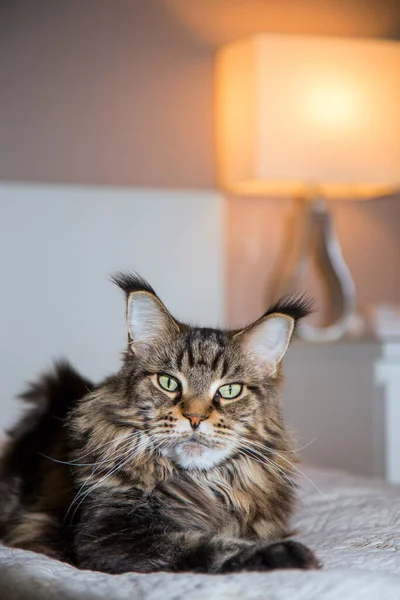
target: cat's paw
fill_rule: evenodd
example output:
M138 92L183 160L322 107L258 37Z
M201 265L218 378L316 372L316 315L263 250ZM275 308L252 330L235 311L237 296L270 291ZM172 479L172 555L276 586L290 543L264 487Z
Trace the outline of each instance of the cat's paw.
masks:
M255 571L264 571L278 569L318 569L322 566L311 550L302 544L291 539L286 541L277 542L261 547L257 547L250 551L248 550L237 555L226 562L223 566L223 572L244 570Z
M289 540L270 544L260 551L261 555L261 563L264 569L320 569L321 565L315 555L309 548L302 544L293 540Z

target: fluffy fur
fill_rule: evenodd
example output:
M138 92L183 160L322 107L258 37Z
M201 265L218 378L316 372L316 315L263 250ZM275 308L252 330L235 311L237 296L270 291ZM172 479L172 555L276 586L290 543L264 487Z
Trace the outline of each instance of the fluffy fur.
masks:
M281 359L287 347L296 320L308 314L310 307L303 298L280 301L254 324L238 332L187 326L175 320L146 281L132 274L119 274L113 278L127 296L128 345L120 372L95 387L65 364L59 364L52 375L47 375L23 396L35 406L10 435L0 466L0 534L7 545L31 549L72 562L81 567L116 573L128 571L185 570L219 573L240 570L265 570L282 567L313 568L318 564L312 552L300 544L287 539L287 523L293 507L294 490L291 478L294 458L291 439L282 422L279 394L281 383ZM236 398L225 398L220 391L230 384L242 386ZM162 387L161 375L169 385L178 386L171 391Z

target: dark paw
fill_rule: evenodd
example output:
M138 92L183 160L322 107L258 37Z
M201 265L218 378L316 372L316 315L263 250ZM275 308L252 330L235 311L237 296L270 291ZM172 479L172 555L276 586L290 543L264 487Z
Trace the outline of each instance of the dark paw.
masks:
M299 542L289 540L271 544L258 552L262 553L262 564L266 570L271 569L317 569L322 567L311 550Z
M265 571L277 569L317 569L322 567L311 550L299 542L289 540L273 543L262 547L258 546L254 548L244 550L226 562L222 568L222 572L229 572L242 570L257 571Z

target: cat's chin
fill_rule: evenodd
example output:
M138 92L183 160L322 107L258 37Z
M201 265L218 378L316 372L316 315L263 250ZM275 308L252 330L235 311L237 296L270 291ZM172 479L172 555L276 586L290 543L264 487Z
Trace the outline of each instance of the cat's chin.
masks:
M220 463L228 457L231 453L230 448L212 448L196 441L186 441L162 450L162 453L170 459L176 464L182 468L190 470L207 470Z

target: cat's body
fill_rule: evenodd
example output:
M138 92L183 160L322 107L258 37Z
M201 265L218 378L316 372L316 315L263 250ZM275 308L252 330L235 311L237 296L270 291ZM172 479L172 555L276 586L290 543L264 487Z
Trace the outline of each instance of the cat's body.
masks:
M245 569L262 570L279 567L314 567L318 564L310 551L298 543L284 540L294 500L292 473L292 442L282 423L280 407L280 361L289 342L295 318L307 312L299 305L286 305L286 314L276 308L247 330L232 332L189 327L174 321L147 284L132 276L117 279L128 296L129 347L120 372L95 388L63 364L53 376L48 376L27 395L38 403L34 414L15 430L0 466L0 535L7 544L40 551L84 567L115 573L128 571L189 570L217 573Z

